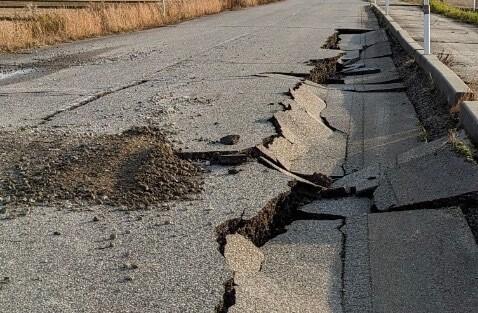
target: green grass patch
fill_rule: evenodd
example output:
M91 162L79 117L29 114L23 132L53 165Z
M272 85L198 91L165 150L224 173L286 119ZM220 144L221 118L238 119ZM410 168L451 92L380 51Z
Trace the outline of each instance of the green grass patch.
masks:
M446 3L440 0L430 0L430 8L433 13L440 14L453 19L463 22L478 25L478 11L475 12L470 9L466 9L457 7ZM422 4L422 0L405 0L405 2L416 4Z
M447 4L439 0L431 0L430 2L431 12L439 14L467 23L474 24L478 25L478 12L473 12L475 11L460 8Z
M449 144L451 144L455 152L460 155L465 157L468 162L475 164L477 164L476 160L475 160L474 156L476 152L475 148L466 144L466 143L459 139L456 133L456 129L453 129L449 131L449 141L448 139Z

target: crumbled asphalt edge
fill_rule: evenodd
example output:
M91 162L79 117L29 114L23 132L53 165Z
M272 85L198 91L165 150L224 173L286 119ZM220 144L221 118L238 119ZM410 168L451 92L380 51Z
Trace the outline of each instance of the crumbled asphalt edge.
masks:
M173 150L169 141L159 129L147 127L134 127L120 134L88 136L77 134L18 132L0 132L2 150L10 153L0 155L1 167L4 177L0 186L0 202L10 207L18 205L24 207L48 204L63 204L68 201L73 205L81 205L85 203L102 204L114 206L123 206L127 209L145 209L165 201L187 199L203 191L201 174L204 170L198 165L178 157Z
M326 84L329 77L330 77L337 72L339 66L338 62L340 56L336 57L312 60L308 62L315 67L310 72L307 78L308 79L316 83L322 84ZM312 183L324 187L328 187L332 182L331 178L320 173L315 173L311 175L303 175L299 173L292 173ZM271 144L272 144L275 138L283 137L283 133L280 125L275 116L272 116L268 121L274 126L276 133L275 134L263 139L262 146L263 144L266 148ZM263 154L257 149L252 149L248 153L256 158L260 156L266 159L280 167L283 167L275 161L270 159L267 155ZM333 131L339 131L331 126L324 117L320 116L326 126L328 127ZM334 33L337 35L333 35L328 39L332 38L336 42L339 40L338 33ZM283 111L289 111L291 108L283 103L280 104L283 106ZM301 83L299 82L292 88L294 90L300 87ZM284 94L293 99L291 92L289 91Z
M334 57L314 60L310 60L310 64L314 66L309 75L308 79L318 84L327 84L329 79L332 75L338 71L339 66L338 61L341 56L336 56L338 57Z
M340 40L338 31L334 32L331 36L330 35L326 41L326 43L320 48L325 49L336 49L336 50L340 49L338 45L338 43Z
M384 25L383 19L374 11L380 27L385 29L392 49L392 57L396 68L406 88L406 94L413 105L417 114L419 120L426 132L427 139L431 141L447 135L449 130L457 127L458 119L451 116L446 98L436 85L431 76L423 71L423 69L406 53L397 40Z
M270 200L257 215L248 220L243 219L243 216L225 222L216 227L217 242L219 243L219 251L223 256L226 243L226 237L231 234L239 234L250 240L255 246L260 247L275 237L286 232L285 227L295 221L300 220L344 220L344 216L329 214L316 214L308 213L298 210L303 206L313 201L328 195L326 190L319 187L313 187L309 185L298 182L293 182L289 191L285 192ZM228 312L229 307L235 304L235 300L234 279L225 282L225 291L223 299L216 307L216 313L222 313ZM333 196L345 196L344 192L337 190Z

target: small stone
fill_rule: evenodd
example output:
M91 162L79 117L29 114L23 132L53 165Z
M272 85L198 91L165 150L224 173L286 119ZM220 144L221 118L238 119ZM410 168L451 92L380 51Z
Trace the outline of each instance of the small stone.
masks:
M225 145L234 145L238 143L240 139L240 135L232 134L230 135L225 136L221 138L220 139L220 143L224 144Z
M53 235L58 236L60 235L60 232L56 231L55 232L54 230Z
M133 279L133 277L128 275L128 276L125 277L125 281L132 281Z
M99 220L100 219L96 216L93 217L93 222L98 222Z
M113 234L110 234L109 238L111 239L109 240L113 240L117 238L117 235L115 233L111 233Z
M234 175L239 173L239 170L235 168L230 169L228 170L228 174Z
M131 232L128 228L125 232L125 234L130 234Z
M110 242L109 245L110 248L113 248L115 246L114 242Z

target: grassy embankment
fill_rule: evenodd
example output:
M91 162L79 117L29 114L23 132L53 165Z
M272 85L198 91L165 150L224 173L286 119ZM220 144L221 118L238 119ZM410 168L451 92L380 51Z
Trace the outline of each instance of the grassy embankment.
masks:
M0 52L8 52L81 39L162 26L227 10L270 3L279 0L174 0L166 2L166 9L163 15L160 3L117 4L113 5L97 4L87 8L79 9L55 9L45 13L40 10L32 9L28 17L9 20L0 21Z
M458 7L451 4L448 4L443 1L439 0L430 0L430 8L432 12L446 16L457 20L463 22L478 25L478 13L471 10ZM422 0L404 0L407 2L418 4L422 4ZM469 5L472 5L471 1Z

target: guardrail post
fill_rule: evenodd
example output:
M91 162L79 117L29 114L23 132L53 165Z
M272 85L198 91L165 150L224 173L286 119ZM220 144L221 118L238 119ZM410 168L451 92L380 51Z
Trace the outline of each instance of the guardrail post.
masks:
M430 22L430 17L431 19L430 13L430 9L429 0L424 0L423 4L424 22L424 37L423 35L424 41L424 54L428 56L431 52L431 36L430 31L431 33Z
M476 10L476 6L477 0L474 0L473 9L475 12Z
M386 0L386 15L389 15L389 10L390 2L389 4L390 0Z

